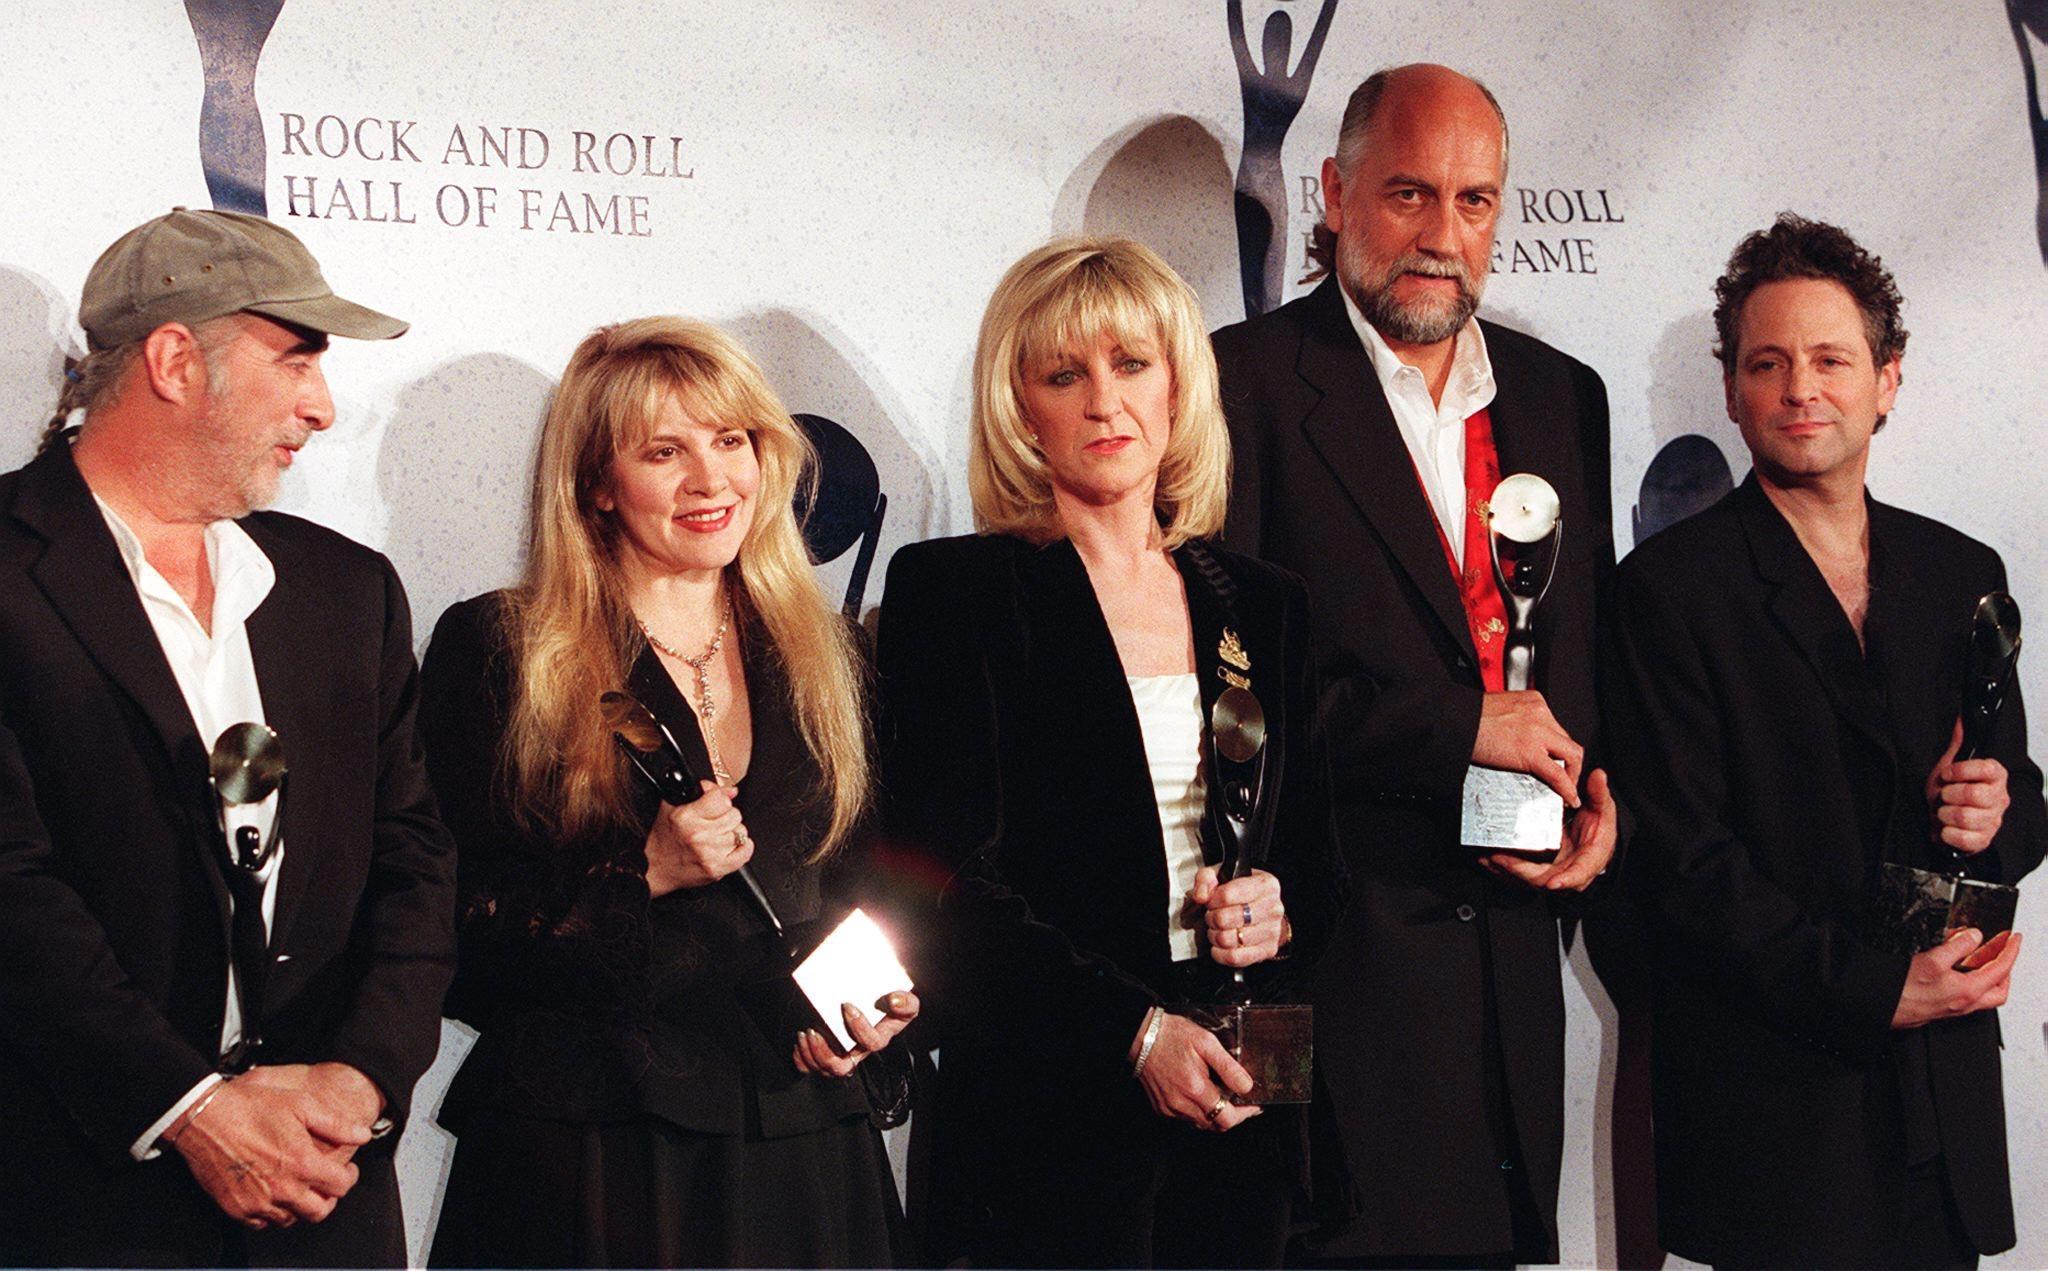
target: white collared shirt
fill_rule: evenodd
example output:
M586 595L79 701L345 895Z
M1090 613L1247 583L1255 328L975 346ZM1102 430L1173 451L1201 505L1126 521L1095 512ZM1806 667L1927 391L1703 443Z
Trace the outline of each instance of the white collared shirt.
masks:
M275 586L273 563L235 521L217 520L206 526L204 543L215 592L210 635L172 584L147 560L140 540L104 500L94 497L120 551L121 557L187 706L202 744L209 748L231 724L266 721L245 622ZM130 1147L137 1160L157 1155L155 1141L170 1124L221 1079L212 1074L193 1087ZM226 809L228 834L243 825L252 826L267 840L275 825L279 799L275 792L259 804ZM224 1053L241 1039L241 1018L232 960L226 982L221 1047ZM277 877L285 846L281 842L258 876L263 885L262 909L266 930L274 915Z
M1476 319L1468 321L1456 337L1451 366L1440 403L1433 401L1422 371L1401 361L1342 288L1338 288L1348 317L1365 349L1451 551L1462 566L1467 495L1465 472L1465 420L1494 401L1497 389L1483 334Z

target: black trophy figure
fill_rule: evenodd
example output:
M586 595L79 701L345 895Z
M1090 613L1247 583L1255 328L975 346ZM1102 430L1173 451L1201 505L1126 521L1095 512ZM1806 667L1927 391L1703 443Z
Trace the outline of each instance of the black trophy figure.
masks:
M1276 10L1268 16L1262 35L1263 70L1253 59L1244 25L1243 0L1227 0L1227 18L1243 103L1244 137L1235 189L1235 205L1245 316L1249 319L1281 304L1286 255L1285 227L1288 195L1281 156L1285 135L1304 104L1319 55L1338 1L1324 0L1295 71L1289 75L1293 22L1286 10Z
M233 901L229 946L240 1016L240 1041L221 1059L221 1070L233 1073L248 1067L260 1045L265 979L270 960L268 927L263 916L264 872L277 851L282 820L282 794L289 770L278 734L264 724L243 722L223 730L208 756L208 778L217 804L222 873ZM267 839L253 824L233 824L230 809L260 805L275 792L281 798Z
M1948 870L1937 872L1891 860L1883 861L1878 883L1876 934L1879 942L1899 952L1916 953L1939 944L1955 931L1973 926L1988 940L2011 929L2017 913L2018 887L1968 878L1968 857L1946 848ZM1963 737L1954 758L1959 762L1980 757L1988 746L2004 700L2016 674L2022 628L2020 609L2008 593L1991 591L1979 599L1970 615L1959 718Z
M2044 103L2039 69L2034 56L2035 45L2048 49L2048 0L2007 0L2008 14L2019 50L2025 81L2029 124L2033 140L2038 190L2036 229L2044 263L2048 265L2048 103Z
M265 136L254 92L255 76L264 46L285 0L185 0L185 7L201 57L205 83L199 138L204 175L214 209L267 215Z
M1210 770L1221 797L1209 807L1223 850L1218 881L1227 882L1249 874L1266 860L1273 833L1274 800L1266 796L1283 780L1284 763L1279 734L1268 731L1262 706L1251 690L1234 681L1219 696L1211 709ZM1213 1029L1255 1082L1250 1094L1232 1099L1240 1104L1292 1104L1309 1102L1312 1089L1312 1007L1304 1004L1255 1004L1243 969L1235 969L1221 988L1216 1009L1194 1017Z

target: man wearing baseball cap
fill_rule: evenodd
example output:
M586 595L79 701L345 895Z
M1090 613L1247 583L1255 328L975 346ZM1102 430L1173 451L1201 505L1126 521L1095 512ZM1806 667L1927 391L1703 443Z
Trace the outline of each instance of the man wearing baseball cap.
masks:
M436 1054L440 1003L452 970L453 850L435 815L414 736L415 671L407 600L383 556L299 518L265 511L296 452L334 419L320 361L329 337L395 338L407 324L333 295L312 255L287 231L255 216L177 209L121 236L87 275L79 312L89 351L73 368L37 459L0 479L0 1144L0 1262L12 1265L403 1265L406 1255L392 1152L415 1081Z

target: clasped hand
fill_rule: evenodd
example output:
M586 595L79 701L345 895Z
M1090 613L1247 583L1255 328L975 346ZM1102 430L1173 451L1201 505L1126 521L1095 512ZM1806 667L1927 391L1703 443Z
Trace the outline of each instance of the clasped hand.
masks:
M735 803L737 786L720 786L708 780L700 781L701 796L683 805L663 804L645 844L649 893L657 897L676 890L704 887L739 869L751 859L754 846Z
M372 1125L382 1112L384 1099L375 1085L353 1067L339 1063L257 1066L221 1085L166 1131L164 1140L182 1155L195 1180L228 1216L253 1229L324 1220L358 1179L352 1156L373 1137Z

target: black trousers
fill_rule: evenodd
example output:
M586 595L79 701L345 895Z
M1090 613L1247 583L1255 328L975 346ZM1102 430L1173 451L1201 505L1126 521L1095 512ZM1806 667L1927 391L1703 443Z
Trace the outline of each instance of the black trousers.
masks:
M991 1206L991 1220L969 1253L975 1267L1130 1267L1280 1267L1298 1186L1276 1156L1268 1119L1287 1121L1299 1110L1276 1108L1222 1135L1156 1117L1149 1124L1105 1126L1098 1139L1073 1144L1071 1154Z
M150 1162L108 1165L79 1156L49 1157L39 1161L26 1185L0 1187L0 1265L110 1267L404 1267L408 1260L392 1146L382 1141L357 1154L358 1181L326 1221L253 1232L236 1227L195 1183L174 1151Z

